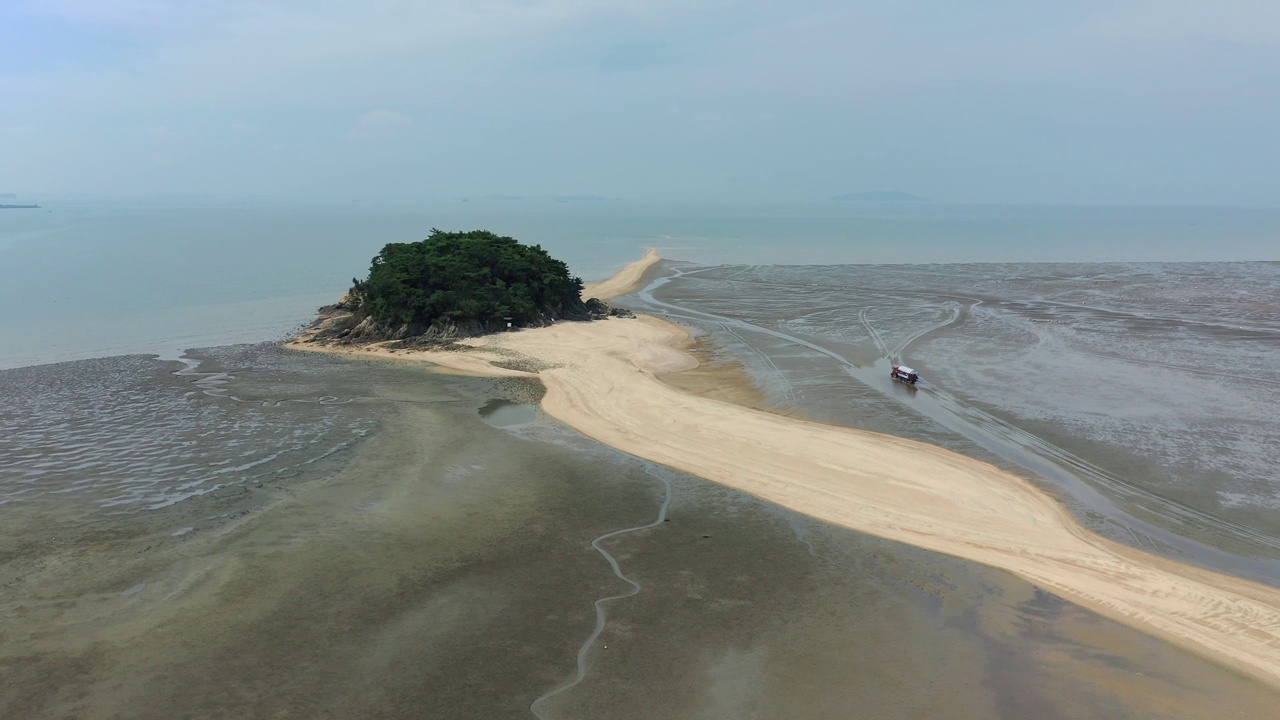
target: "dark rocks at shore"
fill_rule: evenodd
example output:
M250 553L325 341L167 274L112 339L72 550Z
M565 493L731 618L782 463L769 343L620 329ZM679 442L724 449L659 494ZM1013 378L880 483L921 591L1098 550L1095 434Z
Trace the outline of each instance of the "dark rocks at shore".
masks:
M386 325L378 323L366 313L354 307L349 294L337 303L319 308L317 318L300 337L297 341L322 344L353 345L396 342L396 348L418 348L447 349L459 340L518 329L548 326L560 321L593 321L614 317L635 319L635 314L628 309L612 306L599 298L590 298L582 303L583 311L559 314L547 309L534 321L517 325L509 323L507 327L498 327L478 322L461 323L439 322L424 326L416 324Z

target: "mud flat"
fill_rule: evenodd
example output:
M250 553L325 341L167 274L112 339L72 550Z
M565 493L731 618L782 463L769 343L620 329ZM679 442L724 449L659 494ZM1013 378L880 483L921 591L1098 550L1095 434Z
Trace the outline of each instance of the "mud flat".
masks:
M932 713L956 718L1265 717L1278 699L1269 687L1078 607L1000 571L815 521L731 489L620 453L523 407L538 400L539 386L524 379L475 379L429 373L426 365L233 350L206 354L194 375L164 366L152 381L217 438L201 457L210 464L254 450L233 428L246 425L278 451L272 412L299 428L333 414L338 428L374 426L363 439L311 463L274 459L265 476L148 511L101 508L93 492L56 494L65 504L18 500L3 506L0 613L0 715L7 718L218 717L691 718L761 716L823 719L844 713L908 719ZM49 382L29 368L17 377L42 394L79 376L87 383L75 398L100 392L104 367L121 374L132 362L49 369ZM740 367L708 361L688 381L713 394L741 378ZM55 447L42 448L51 464L37 481L64 490L85 458L59 466ZM598 600L632 591L601 554L606 551L640 592L603 605L606 623L589 646ZM576 678L579 654L585 661L581 682L552 695ZM105 449L102 468L124 457ZM12 392L15 375L0 374Z
M328 368L335 393L353 393L361 403L308 408L308 412L352 413L361 408L377 425L364 440L286 476L228 487L150 510L121 512L101 507L93 493L67 494L64 508L49 502L15 501L4 506L6 524L0 537L4 592L0 599L0 716L29 718L318 717L528 717L531 701L564 678L591 621L591 601L613 589L607 566L589 544L592 537L652 520L663 486L648 468L556 427L539 432L521 421L500 429L487 424L480 411L497 399L518 405L537 395L527 384L450 378L415 369L292 354L285 367L268 370L259 354L250 366L220 365L231 377L224 394L195 393L191 400L206 421L229 405L227 424L244 424L247 397L272 397ZM69 465L37 479L60 491L78 481ZM170 392L181 399L199 377L172 378ZM249 450L242 442L221 452L228 459ZM205 460L218 462L216 443ZM50 518L75 518L52 526Z
M1280 267L1272 263L1059 263L890 266L670 266L676 277L647 293L654 303L632 301L632 307L682 320L707 330L716 348L742 361L772 406L823 422L902 436L952 449L1023 475L1060 499L1086 527L1111 539L1177 559L1280 586L1280 528L1274 468L1280 463L1280 315ZM913 389L888 380L890 359L921 369L925 382Z

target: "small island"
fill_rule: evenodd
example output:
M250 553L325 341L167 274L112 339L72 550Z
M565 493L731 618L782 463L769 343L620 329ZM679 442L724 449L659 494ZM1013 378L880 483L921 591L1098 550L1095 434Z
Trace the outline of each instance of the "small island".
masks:
M15 193L0 193L0 210L11 209L39 209L39 204L4 202L17 200L19 196Z
M351 289L336 305L320 308L320 318L299 341L346 344L396 342L400 346L450 345L454 340L507 330L548 325L560 320L588 320L630 314L596 299L582 300L583 282L538 245L529 246L488 231L449 232L433 229L427 239L417 242L387 244L373 260L366 280L354 279Z

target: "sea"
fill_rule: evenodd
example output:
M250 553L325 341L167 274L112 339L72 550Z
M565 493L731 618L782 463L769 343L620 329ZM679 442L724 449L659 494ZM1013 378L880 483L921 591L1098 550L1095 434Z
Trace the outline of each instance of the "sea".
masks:
M337 300L385 243L422 240L431 230L486 229L542 246L586 280L603 279L653 246L675 263L677 275L636 302L710 333L756 377L772 403L816 419L925 440L1001 464L1057 493L1089 526L1122 542L1272 582L1280 578L1280 524L1272 519L1280 501L1280 255L1280 209L1245 208L794 204L721 205L473 198L415 204L128 201L43 201L41 209L0 211L0 514L79 502L85 515L151 512L216 489L302 472L376 431L380 408L336 360L280 351L275 344L310 322L317 307ZM889 362L911 362L925 379L919 388L903 389L887 380Z
M432 230L486 229L541 245L587 280L605 277L654 245L668 258L707 263L784 265L1151 261L1280 261L1280 209L882 205L813 204L730 206L515 200L430 202L419 205L129 202L45 202L41 209L0 211L0 349L0 368L136 353L178 357L184 349L275 339L308 322L315 308L338 299L384 244L420 240Z

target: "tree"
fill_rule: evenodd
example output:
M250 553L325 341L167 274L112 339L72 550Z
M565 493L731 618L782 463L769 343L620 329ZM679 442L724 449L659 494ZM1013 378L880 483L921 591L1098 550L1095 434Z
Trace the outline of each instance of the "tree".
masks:
M387 244L373 260L367 280L353 279L348 305L384 328L417 328L420 333L437 324L465 327L484 332L506 327L507 321L518 327L543 324L559 318L584 319L589 314L580 297L583 285L580 278L570 275L566 264L553 258L539 246L523 245L514 239L481 230L466 232L444 232L434 228L428 238L419 242Z

